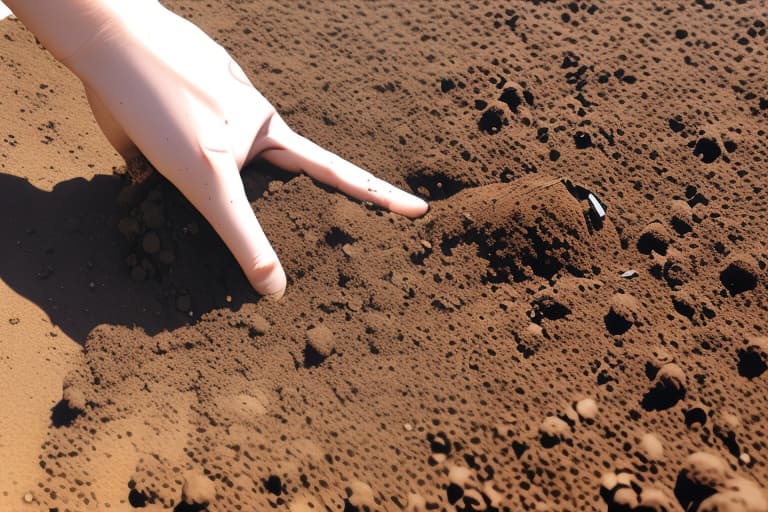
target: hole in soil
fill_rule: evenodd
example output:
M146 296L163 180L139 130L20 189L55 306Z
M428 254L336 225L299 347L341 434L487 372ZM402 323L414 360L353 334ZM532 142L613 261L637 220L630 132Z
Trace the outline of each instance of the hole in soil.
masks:
M679 388L665 380L662 380L644 395L641 405L646 411L660 411L668 409L677 404L685 395L685 388Z
M67 400L61 399L51 410L51 421L54 428L68 427L73 423L76 418L84 413L81 409L71 406Z
M692 231L692 226L688 223L681 219L677 218L673 218L671 222L672 227L678 235L682 236Z
M668 247L668 243L657 236L653 233L645 233L638 239L637 247L640 252L644 254L650 254L651 252L655 252L661 255L666 255Z
M454 483L450 483L448 487L446 493L447 491L447 497L450 504L453 505L460 499L461 499L464 494L463 489L458 485Z
M713 163L723 152L715 140L708 138L701 138L696 143L693 152L694 156L700 157L703 163Z
M574 142L577 149L585 149L593 146L592 140L590 135L586 133L581 131L577 131L573 136Z
M343 512L360 512L360 508L351 504L348 498L344 500L344 507Z
M741 376L749 379L753 379L763 374L768 368L765 361L761 357L759 353L751 350L739 350L738 355L739 359L738 364L738 371Z
M507 105L513 113L518 113L518 107L522 102L522 101L516 90L513 88L508 88L504 90L499 99L501 101Z
M413 192L418 194L423 193L418 189L424 189L429 200L441 200L452 196L464 189L467 188L468 184L459 180L452 178L441 172L430 173L420 172L406 177L405 180Z
M720 275L720 279L722 283L727 289L731 296L753 289L757 286L757 277L751 272L732 262Z
M609 311L604 318L605 325L610 334L615 335L620 335L626 333L631 327L633 323L618 315L613 311Z
M735 457L739 457L741 451L736 439L735 433L733 431L723 432L720 428L715 427L714 432L717 437L721 440L731 454Z
M499 133L504 124L504 119L503 112L495 107L491 107L483 113L478 123L478 128L483 132L493 135Z
M317 367L327 358L319 353L315 348L308 344L305 348L304 353L304 361L303 365L305 369Z
M542 434L540 441L543 447L548 449L553 447L557 445L561 442L560 438L556 436L551 436L544 434Z
M331 247L335 248L341 245L354 243L355 239L347 233L338 227L334 227L327 232L324 238L325 242Z
M673 306L676 311L683 316L688 317L686 318L692 319L695 313L695 311L691 305L684 301L678 300L673 299Z
M265 480L264 485L265 489L270 493L276 496L280 496L282 492L282 485L281 481L279 477L275 475L271 475Z
M135 489L131 489L128 496L128 500L130 505L134 508L145 508L149 499L147 495L138 491Z
M182 500L179 504L174 507L173 512L202 512L208 509L207 505L195 504L189 504Z
M542 318L546 318L550 320L558 320L566 317L571 311L567 306L555 301L539 301L533 304L533 322L538 323Z
M695 407L686 411L685 410L684 419L685 424L688 428L697 423L703 425L707 422L707 417L706 412L702 408L698 407Z
M677 478L674 493L684 510L697 510L700 502L715 494L716 490L708 486L697 484L688 479L685 474L681 472Z
M478 256L487 260L494 272L488 274L484 279L485 283L521 282L528 278L522 267L527 267L537 276L550 279L563 268L562 263L546 254L552 247L544 242L538 234L535 228L527 228L527 237L531 242L530 247L526 248L523 254L513 255L508 254L507 243L502 240L508 234L502 229L496 230L489 234L473 229L460 236L447 238L440 245L443 254L451 256L451 250L460 243L471 244L476 244Z

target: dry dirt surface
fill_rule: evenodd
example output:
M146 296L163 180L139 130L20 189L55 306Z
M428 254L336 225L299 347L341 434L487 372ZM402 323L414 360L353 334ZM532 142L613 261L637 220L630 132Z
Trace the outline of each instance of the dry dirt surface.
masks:
M252 204L289 274L289 289L279 304L259 299L207 223L158 175L136 188L112 170L120 164L92 123L79 84L39 48L17 20L1 22L0 263L4 302L25 304L30 314L4 307L0 337L0 371L6 398L0 436L2 510L294 511L768 511L768 281L766 244L768 164L768 6L761 0L604 2L526 1L202 1L166 2L225 46L294 130L430 201L430 213L414 222L326 190L308 178L256 163L242 173ZM603 218L590 194L607 210Z

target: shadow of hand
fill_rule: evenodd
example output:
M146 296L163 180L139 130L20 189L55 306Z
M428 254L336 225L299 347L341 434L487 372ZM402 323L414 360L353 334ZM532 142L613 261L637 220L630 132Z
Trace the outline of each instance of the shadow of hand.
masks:
M91 330L100 324L136 326L151 334L176 328L196 319L201 314L219 307L237 308L245 301L258 300L235 261L215 234L202 219L169 184L159 184L168 198L168 231L193 221L201 227L196 237L180 237L175 264L159 273L157 278L139 282L131 279L126 260L131 246L116 229L121 213L116 200L121 187L121 179L116 176L96 176L90 182L79 178L57 184L51 192L38 189L25 179L0 173L0 243L3 255L0 259L0 276L7 285L45 311L52 322L78 343L84 344ZM176 308L181 295L190 308Z

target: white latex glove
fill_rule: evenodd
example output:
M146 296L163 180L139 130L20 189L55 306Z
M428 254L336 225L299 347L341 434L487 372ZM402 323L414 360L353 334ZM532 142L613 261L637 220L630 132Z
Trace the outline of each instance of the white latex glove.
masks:
M220 235L241 266L253 287L262 294L280 299L286 287L286 277L280 262L256 219L245 194L239 172L248 161L259 156L289 171L304 171L312 177L361 200L372 202L412 218L424 214L429 208L424 201L385 182L292 131L224 49L194 25L166 9L153 0L6 0L7 4L48 49L83 81L94 115L109 141L127 159L140 152L191 201Z

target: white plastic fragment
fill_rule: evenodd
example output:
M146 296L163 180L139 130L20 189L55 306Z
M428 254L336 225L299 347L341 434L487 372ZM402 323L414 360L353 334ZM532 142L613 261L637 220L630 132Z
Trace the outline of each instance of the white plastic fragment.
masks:
M592 208L595 212L602 220L606 215L605 210L602 205L595 196L589 192L588 199Z
M637 276L638 272L634 269L630 269L620 274L620 277L625 278L632 278Z

